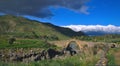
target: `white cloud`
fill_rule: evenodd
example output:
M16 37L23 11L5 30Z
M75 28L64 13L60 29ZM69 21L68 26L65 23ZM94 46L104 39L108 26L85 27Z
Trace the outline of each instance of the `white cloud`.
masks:
M88 15L90 14L88 11L89 7L87 6L82 6L80 10L80 12Z
M119 33L120 35L120 26L110 25L105 26L101 25L70 25L66 26L62 26L65 27L69 28L75 31L79 31L88 32L92 31L93 32L98 32L111 33Z

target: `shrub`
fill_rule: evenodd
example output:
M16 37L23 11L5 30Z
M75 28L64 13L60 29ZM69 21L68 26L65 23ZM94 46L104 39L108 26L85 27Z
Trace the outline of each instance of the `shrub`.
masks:
M16 38L13 37L9 39L9 44L13 44L14 42L15 40L16 42Z

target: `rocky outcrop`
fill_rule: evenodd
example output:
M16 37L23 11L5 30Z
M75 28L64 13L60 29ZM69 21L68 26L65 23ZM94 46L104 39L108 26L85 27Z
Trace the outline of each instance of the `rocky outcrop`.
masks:
M44 50L43 48L42 50L38 49L40 50L36 49L37 50L33 49L27 51L22 49L23 50L19 49L13 49L15 50L11 49L9 51L4 49L3 52L1 49L0 53L1 51L0 56L0 61L11 62L17 62L15 61L20 62L25 62L38 61L42 60L56 58L54 57L59 56L63 54L63 53L64 52L53 49Z

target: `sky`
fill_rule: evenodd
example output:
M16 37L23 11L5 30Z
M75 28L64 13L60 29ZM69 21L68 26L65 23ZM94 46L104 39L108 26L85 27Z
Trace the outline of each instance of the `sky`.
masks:
M0 14L10 14L18 16L22 16L33 20L37 20L41 22L49 22L55 25L61 26L63 27L67 27L73 29L75 31L91 31L91 29L95 31L104 31L108 32L114 31L111 33L116 33L114 32L120 33L120 0L0 0Z
M53 24L62 25L67 25L71 24L78 25L97 25L95 24L103 25L107 25L111 24L113 25L120 26L120 0L93 0L88 3L89 8L88 10L89 14L87 14L75 13L75 12L63 9L53 10L55 12L55 16L51 19L51 22L55 23ZM61 18L58 18L59 17Z
M48 22L50 22L56 25L61 25L59 26L68 25L113 25L120 26L120 12L119 14L120 10L120 0L90 0L90 1L86 3L86 5L88 8L87 10L88 14L83 13L70 10L71 9L59 8L53 8L49 9L53 12L54 16L53 17L49 19L50 18L46 19L47 18L40 19L36 19L38 20Z
M26 17L30 19L32 19L44 22L49 22L56 25L60 26L71 25L113 25L120 26L120 4L120 0L1 0L0 5L0 13L10 14L15 15L20 15Z

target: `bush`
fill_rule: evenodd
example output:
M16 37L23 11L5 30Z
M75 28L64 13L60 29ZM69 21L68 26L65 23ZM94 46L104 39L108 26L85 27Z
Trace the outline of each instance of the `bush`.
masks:
M9 39L9 43L10 45L14 43L15 40L16 42L16 38L13 37Z

